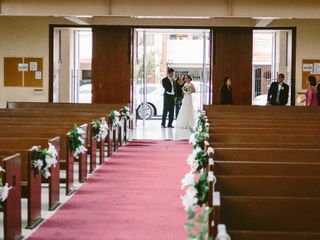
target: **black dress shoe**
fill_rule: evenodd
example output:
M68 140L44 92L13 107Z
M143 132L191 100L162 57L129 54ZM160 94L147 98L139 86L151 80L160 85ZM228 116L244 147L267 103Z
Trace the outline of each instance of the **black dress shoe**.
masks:
M161 124L161 128L166 128L166 126L162 125Z
M174 126L170 125L168 125L168 128L174 128Z

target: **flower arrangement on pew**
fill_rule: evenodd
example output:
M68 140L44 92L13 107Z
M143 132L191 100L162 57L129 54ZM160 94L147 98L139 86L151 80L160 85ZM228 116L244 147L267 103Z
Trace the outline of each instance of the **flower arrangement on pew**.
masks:
M207 121L206 116L204 111L202 111L198 117L196 122L193 128L190 128L190 130L192 134L190 135L189 142L193 144L192 145L194 149L199 146L199 147L203 147L208 143L207 140L209 137L209 123L207 123Z
M192 154L188 157L187 162L190 167L190 172L186 174L182 181L182 189L186 189L185 195L181 197L185 210L188 216L188 221L185 226L188 231L188 239L207 240L212 238L208 236L208 218L212 209L207 206L209 189L209 182L216 181L212 171L208 171L209 157L214 152L212 148L209 148L206 152L203 147L210 144L206 141L209 137L209 125L207 121L205 112L203 110L198 117L196 123L192 129L189 129L192 133L188 142L192 143L193 149Z
M13 189L12 188L12 186L8 187L8 183L6 183L3 187L2 179L0 176L0 209L2 209L3 208L2 203L3 202L6 200L9 194L9 190ZM5 171L0 165L0 172L5 172Z
M120 116L121 116L120 112L119 112L115 110L113 111L111 111L109 115L110 119L110 123L112 127L116 127L120 125Z
M213 178L214 178L213 174L207 174L208 160L208 153L203 150L198 146L193 150L192 154L188 157L187 162L190 167L190 172L185 175L181 182L182 184L182 189L186 189L185 195L181 197L185 210L188 216L188 222L184 225L188 231L188 239L206 240L212 238L208 238L208 217L211 211L211 209L206 205L208 200L208 193L209 189L208 182Z
M36 146L34 146L30 149L34 152L33 160L32 158L32 164L35 170L36 174L40 172L41 172L42 176L46 178L46 179L51 176L49 169L53 166L54 168L57 162L57 158L58 154L56 149L50 142L49 144L49 148L47 149L41 149L43 148Z
M126 106L125 106L121 109L120 110L120 116L125 119L127 120L131 120L132 119L132 115L130 113L130 109Z
M98 143L100 140L105 138L107 134L108 128L108 126L105 120L106 119L100 119L102 120L97 119L92 121L93 127L93 133L94 137Z
M70 146L72 153L73 151L73 155L77 160L81 154L87 151L83 144L85 142L81 135L86 133L74 123L74 127L70 132L69 130L68 134L70 137Z

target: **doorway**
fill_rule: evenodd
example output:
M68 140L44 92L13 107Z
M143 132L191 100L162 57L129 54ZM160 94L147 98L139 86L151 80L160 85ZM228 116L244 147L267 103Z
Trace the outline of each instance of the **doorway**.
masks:
M89 103L91 103L92 94L91 91L91 73L92 51L92 32L91 28L55 28L53 34L54 38L53 45L53 102Z
M209 105L210 81L210 30L206 29L134 29L134 57L133 108L136 114L137 124L145 125L145 121L150 120L156 120L160 121L163 109L163 89L161 81L167 74L167 69L172 67L175 71L175 80L181 72L184 75L190 75L196 88L196 93L193 94L194 110L201 110L204 103Z
M253 30L253 58L252 97L252 105L260 105L265 106L267 102L267 96L268 90L272 82L277 81L277 77L279 73L283 73L285 76L285 81L291 88L292 86L292 37L292 30L275 30L270 29L266 30ZM289 91L288 105L290 105L290 98L291 91Z

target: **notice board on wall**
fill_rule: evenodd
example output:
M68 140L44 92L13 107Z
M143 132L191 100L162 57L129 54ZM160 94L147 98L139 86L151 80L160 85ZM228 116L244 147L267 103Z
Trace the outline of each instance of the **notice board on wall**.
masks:
M21 57L4 57L4 86L7 87L11 86L30 87L43 87L43 58Z
M318 79L320 78L320 59L316 60L317 59L303 59L302 62L302 84L301 88L306 90L307 86L307 82L308 76L313 75Z

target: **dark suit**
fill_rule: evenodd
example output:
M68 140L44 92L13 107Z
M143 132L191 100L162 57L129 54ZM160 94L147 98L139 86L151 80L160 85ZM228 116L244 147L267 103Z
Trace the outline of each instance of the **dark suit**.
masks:
M162 85L164 89L164 98L162 120L162 126L165 126L167 115L169 111L169 119L168 126L172 126L173 119L174 115L174 95L169 94L167 94L172 92L173 83L172 81L172 85L168 77L166 77L162 79Z
M228 88L226 84L225 84L221 87L220 92L220 104L225 105L229 105L233 104L232 95L232 91L230 86L230 91Z
M320 83L317 83L317 87L316 85L317 90L318 104L320 107Z
M277 102L278 87L279 83L277 82L273 82L270 87L268 93L267 101L272 105L286 105L288 101L289 87L287 84L283 83L282 84L282 88L281 86L279 97L279 101Z

